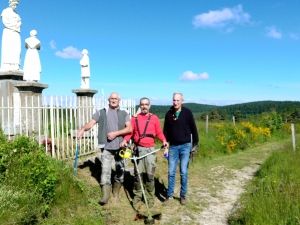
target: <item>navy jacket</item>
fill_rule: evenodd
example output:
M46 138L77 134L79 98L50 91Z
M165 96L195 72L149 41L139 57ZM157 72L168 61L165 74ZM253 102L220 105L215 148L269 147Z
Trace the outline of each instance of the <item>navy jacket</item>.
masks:
M199 141L198 133L194 118L192 113L189 109L182 106L182 109L177 119L175 116L175 111L173 107L174 106L172 106L165 116L164 127L164 134L168 142L170 142L170 145L179 145L191 142L191 133L192 135L193 141L193 145L197 145Z

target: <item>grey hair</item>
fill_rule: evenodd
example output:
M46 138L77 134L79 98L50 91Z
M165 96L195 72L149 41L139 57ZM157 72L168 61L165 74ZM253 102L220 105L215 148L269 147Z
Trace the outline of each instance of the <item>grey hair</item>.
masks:
M116 94L117 95L119 100L120 100L120 96L119 93L115 92L112 92L109 97L109 100L113 94Z
M148 101L150 105L150 101L149 98L145 97L144 97L140 99L140 103L141 105L141 101L144 100L148 100Z
M173 99L175 96L176 95L180 95L182 99L183 100L184 100L183 95L183 94L179 92L175 92L173 95Z

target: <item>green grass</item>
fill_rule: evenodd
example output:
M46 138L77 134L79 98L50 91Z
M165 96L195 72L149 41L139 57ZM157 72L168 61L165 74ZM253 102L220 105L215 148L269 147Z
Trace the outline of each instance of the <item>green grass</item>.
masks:
M237 204L236 209L230 216L228 219L229 224L234 225L259 224L263 225L294 224L300 224L300 172L299 168L300 158L300 149L298 146L296 151L294 152L290 143L285 145L279 151L274 151L264 164L260 167L251 183L247 188L247 192L243 195ZM300 140L296 145L300 146Z

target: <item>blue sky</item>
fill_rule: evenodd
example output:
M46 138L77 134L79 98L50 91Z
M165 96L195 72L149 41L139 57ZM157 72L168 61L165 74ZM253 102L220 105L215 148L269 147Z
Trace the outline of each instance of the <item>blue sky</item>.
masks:
M96 96L100 96L102 88L107 97L111 91L118 91L122 98L140 99L142 97L149 97L152 104L171 104L173 92L182 92L186 102L221 105L267 100L286 101L300 101L300 0L246 0L200 0L86 0L42 0L20 1L16 10L22 19L21 38L23 43L33 28L38 31L37 37L41 42L42 48L39 52L42 66L41 83L48 84L50 88L43 90L43 95L74 95L71 90L80 88L80 68L79 61L82 56L81 51L86 48L89 52L91 76L90 81L90 88L99 91ZM8 0L3 0L0 4L1 10L8 6ZM26 50L23 44L22 55L22 69Z

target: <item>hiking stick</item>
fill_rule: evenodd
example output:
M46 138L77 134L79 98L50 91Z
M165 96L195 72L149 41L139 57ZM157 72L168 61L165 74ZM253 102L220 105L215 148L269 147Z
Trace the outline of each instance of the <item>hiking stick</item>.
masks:
M77 164L78 159L78 155L80 150L79 142L78 142L76 150L76 153L74 162L74 166L73 175L76 176Z

